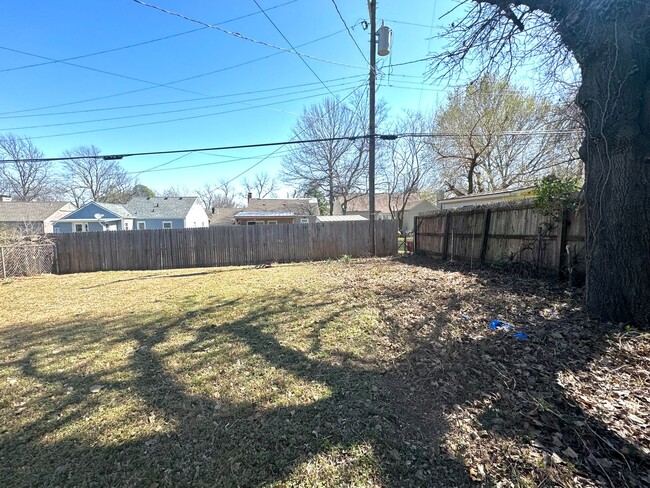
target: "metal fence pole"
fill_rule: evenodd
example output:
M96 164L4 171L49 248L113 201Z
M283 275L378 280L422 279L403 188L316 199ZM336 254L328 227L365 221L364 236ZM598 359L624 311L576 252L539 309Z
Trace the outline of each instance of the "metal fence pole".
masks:
M6 268L4 251L4 247L0 247L0 258L2 262L3 278L4 279L8 278L7 277Z

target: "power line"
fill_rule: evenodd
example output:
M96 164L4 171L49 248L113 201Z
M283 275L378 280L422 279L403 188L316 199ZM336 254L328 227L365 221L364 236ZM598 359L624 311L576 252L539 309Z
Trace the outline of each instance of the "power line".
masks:
M301 140L292 140L280 142L274 142L250 144L188 149L126 153L122 154L102 155L87 155L75 157L38 158L21 160L19 161L42 162L67 161L77 159L91 159L120 160L127 157L163 155L166 154L191 153L210 151L217 151L239 149L244 149L290 145L323 142L346 140L352 141L369 137L366 135L353 135L347 136ZM0 163L12 163L18 160L0 160Z
M336 0L331 0L333 4L340 19L344 25L346 29L348 34L354 43L357 49L367 64L370 64L365 54L358 44L356 40L353 36L343 16L342 15L336 2Z
M15 111L5 112L0 112L0 115L10 115L62 107L95 101L103 100L120 96L138 93L150 90L157 87L147 87L103 96L46 106L37 107ZM276 52L271 54L256 58L215 70L188 77L183 78L169 82L164 85L171 85L182 82L192 80L237 68L283 54L283 52ZM307 42L296 46L301 47L320 41L338 34L345 31L342 29L335 32Z
M7 51L16 53L41 59L46 59L53 62L67 65L95 72L133 81L144 83L158 87L162 87L198 95L204 95L204 94L190 90L172 86L165 84L154 82L109 71L90 67L82 65L61 60L56 60L52 58L16 49L0 46L0 49Z
M244 40L265 46L277 50L294 54L302 57L302 56L319 61L331 64L358 69L366 69L363 67L347 64L298 52L294 49L287 49L264 41L260 41L242 34L225 29L187 16L176 12L171 11L155 5L147 3L141 0L131 0L134 2L139 4L182 19L202 25L209 28L217 30L225 34Z
M410 22L385 19L386 22L389 22L397 24L407 25L421 27L425 28L429 28L433 27L432 25L428 25L424 24Z
M274 151L259 161L250 166L233 178L227 181L226 184L232 183L234 181L261 164L280 151L287 144L283 144ZM341 104L348 98L354 94L358 90L367 86L365 82L349 92L346 96L339 100L327 110L327 115L333 110ZM307 128L306 126L304 129L297 134L290 140L293 141L298 137L306 132Z
M352 141L371 138L366 134L299 140L293 139L286 141L249 144L203 148L125 153L121 154L80 156L79 158L113 160L118 160L128 157L201 152L266 147L341 141L343 140ZM376 134L377 138L385 140L394 140L405 137L440 138L478 136L482 134L458 133L426 133L406 132L394 134ZM495 132L492 136L527 136L550 135L573 135L582 133L582 129L574 129L570 130L509 131ZM42 162L65 161L76 159L68 157L58 157L54 158L43 158L25 159L20 161ZM339 104L364 85L358 87L343 99L338 102ZM13 163L17 160L0 160L0 163Z
M10 68L0 69L0 73L26 69L41 66L86 58L119 51L150 44L165 40L183 36L192 33L207 29L208 28L204 26L199 28L186 31L166 36L148 40L115 48L108 49L62 59ZM222 25L260 14L258 11L243 15L220 22L215 25ZM268 8L267 11L282 7L294 3L300 0L291 0Z
M424 57L426 58L422 58L405 62L393 64L392 67L401 66L412 64L428 61L431 59L428 57Z
M302 54L299 53L293 45L275 23L266 12L259 4L257 0L253 0L253 1L259 9L273 26L275 29L287 43L291 48L299 57L301 61L309 70L314 76L327 90L334 98L333 92L330 89L323 81L319 76L305 60Z
M73 111L53 112L41 114L36 114L9 116L0 116L0 119L10 119L27 118L44 117L60 115L66 115L99 112L129 109L155 106L176 104L217 99L241 96L297 88L319 84L318 82L305 83L265 89L261 90L254 90L213 96L193 98L189 99L147 103L145 104L137 104L121 106L79 110ZM343 77L326 80L326 82L334 82L346 80L356 80L361 77L365 77L365 75L354 75ZM403 82L407 84L413 82ZM9 130L7 129L0 129L1 130Z
M244 157L235 157L216 155L214 156L227 157L228 159L224 161L214 161L206 163L200 163L182 166L177 166L170 168L163 168L163 167L193 153L189 153L162 164L137 172L130 172L127 174L132 174L139 175L144 173L155 172L175 171L178 170L218 165L247 160L256 159L263 157L269 158L271 155L282 156L288 153L290 151L279 152L276 150L269 154Z
M254 106L238 108L224 111L178 118L134 124L111 127L99 129L93 129L81 131L54 134L16 139L19 140L33 140L92 133L103 132L122 129L154 125L203 118L249 110L259 108L263 108L275 105L279 103L285 103L318 97L323 95L324 93L301 97ZM346 90L343 88L339 90L334 90L334 93Z
M307 93L323 89L320 87L314 88L254 98L243 100L238 100L196 107L192 107L154 112L102 118L69 122L64 122L27 126L1 128L0 131L14 131L76 125L81 125L90 123L132 119L135 118L146 117L176 113L201 110L218 107L240 104L245 104L252 102L299 94ZM334 85L332 87L348 87L352 84L356 84L356 80ZM286 101L279 101L278 103L283 103Z

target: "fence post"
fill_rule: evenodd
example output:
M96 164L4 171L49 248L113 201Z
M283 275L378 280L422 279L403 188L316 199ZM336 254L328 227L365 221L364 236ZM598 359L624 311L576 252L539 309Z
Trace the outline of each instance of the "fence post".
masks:
M414 225L413 246L413 252L414 254L417 249L417 245L418 237L417 239L418 229L418 216L414 216ZM405 248L406 246L406 237L405 239Z
M3 280L7 278L6 267L4 251L4 247L0 247L0 255L2 263L3 276Z
M442 257L443 261L446 261L448 257L448 253L449 235L451 224L451 213L449 210L445 216L445 227L443 240L443 244Z
M55 271L57 275L60 274L59 265L58 246L58 241L57 243L53 245L54 255L54 257Z
M488 207L485 211L484 220L484 226L482 240L480 258L480 263L484 265L487 250L489 231L490 221L491 215L491 211Z
M557 267L559 276L562 277L564 269L564 260L563 258L567 240L567 228L569 224L568 213L570 212L565 208L562 213L561 220L558 226L557 247L557 263L558 261Z

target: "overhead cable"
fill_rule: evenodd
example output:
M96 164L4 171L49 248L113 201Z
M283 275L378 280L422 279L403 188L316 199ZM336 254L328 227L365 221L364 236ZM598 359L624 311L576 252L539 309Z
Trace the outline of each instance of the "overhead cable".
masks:
M21 70L41 66L75 60L111 53L162 41L183 36L192 33L207 29L207 27L203 26L198 28L170 35L123 46L118 47L75 56L46 62L20 66L11 68L0 69L0 73ZM222 25L260 14L258 11L246 14L217 23L216 25ZM266 8L267 11L282 7L294 3L300 0L292 0Z
M125 91L113 94L96 97L69 102L60 103L58 104L6 112L0 112L0 115L11 115L50 109L108 99L131 94L139 93L157 88L156 86ZM207 72L179 79L163 84L164 85L172 85L183 82L192 80L226 71L244 66L268 59L272 57L284 54L283 52L274 52L274 53L214 70ZM333 36L344 32L344 28L335 32L304 43L296 47L302 47L310 44L315 43Z
M210 117L261 108L271 107L278 104L304 100L322 96L325 93L321 92L316 94L264 104L238 108L222 111L176 118L157 121L145 122L134 124L125 125L96 129L45 135L16 139L19 140L33 140L76 135L92 133L105 132L116 130L153 125ZM345 91L346 87L334 91L334 93Z
M293 45L270 17L267 13L259 4L256 0L252 0L255 4L275 29L287 43L291 48L299 57L301 61L328 92L334 97L334 93L330 89L323 81L320 77L308 63L307 63L302 54L297 51Z
M369 134L351 135L335 137L308 139L304 140L298 139L279 142L272 142L203 148L141 152L117 154L81 156L77 158L64 157L24 159L19 161L43 162L64 161L75 159L94 159L117 160L129 157L202 152L279 146L328 142L347 140L352 141L371 138ZM385 140L393 140L406 137L439 138L448 138L474 136L481 136L481 134L453 133L423 133L407 132L394 134L376 134L377 138ZM582 129L572 130L506 131L490 134L494 136L527 136L550 135L573 135L581 133ZM12 163L17 160L0 160L0 163Z
M361 48L352 34L350 29L341 13L337 4L335 0L331 0L338 15L340 19L345 27L350 38L351 38L357 49L367 64L369 65L370 63L365 54Z
M310 82L293 85L289 85L278 87L219 95L167 101L109 107L57 112L51 112L40 114L17 115L11 116L0 116L0 120L5 119L16 119L78 114L119 110L157 106L164 105L172 105L184 103L203 101L257 94L303 87L312 86L320 83L318 82ZM351 76L343 77L325 80L327 83L348 80L357 80L366 75L353 75ZM406 83L414 83L412 82L403 82Z
M281 51L291 53L299 56L303 56L318 61L341 66L358 69L365 69L364 67L347 64L319 57L297 52L295 49L287 49L264 41L260 41L242 34L222 28L214 24L210 24L187 16L176 12L171 11L155 5L147 3L141 0L131 0L134 2L139 4L182 19L202 25L209 28L217 30L223 33L234 37Z

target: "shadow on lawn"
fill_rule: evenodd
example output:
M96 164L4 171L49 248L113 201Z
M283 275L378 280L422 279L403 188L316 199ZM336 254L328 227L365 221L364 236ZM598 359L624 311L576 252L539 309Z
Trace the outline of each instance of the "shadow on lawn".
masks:
M554 376L564 369L579 370L602 353L604 331L595 331L590 346L581 341L577 350L558 352L558 343L541 339L519 344L507 337L449 342L441 340L440 329L447 326L447 315L424 317L435 321L428 336L419 340L407 355L390 367L365 362L348 354L329 353L323 360L286 346L269 329L286 311L291 297L279 296L261 300L248 315L226 323L215 323L215 317L236 302L209 305L162 324L152 317L141 317L136 327L115 330L113 324L71 323L51 330L85 348L97 343L133 341L136 349L128 363L129 379L109 381L107 375L121 373L117 367L75 376L67 373L43 373L32 351L10 361L23 375L41 383L84 386L84 391L100 382L107 391L130 389L173 429L146 439L135 439L116 445L92 445L92 439L76 440L73 434L56 441L44 441L45 437L89 416L102 406L101 395L71 395L59 399L38 419L16 432L4 432L0 441L0 478L8 481L5 486L61 485L136 486L258 486L283 482L317 456L367 445L371 452L357 457L357 465L337 466L337 485L360 484L359 476L380 474L374 482L388 486L472 486L466 465L447 451L442 438L450 432L447 415L463 404L484 400L490 405L479 417L481 428L527 445L533 440L549 449L549 432L561 431L566 446L576 450L576 465L591 466L590 453L618 460L619 471L604 474L614 486L633 485L649 464L634 446L614 434L567 399ZM234 402L190 393L166 364L175 354L206 353L192 368L205 367L215 341L247 347L251 356L305 382L325 385L332 393L305 405L287 405L266 410L253 402ZM182 333L187 321L202 318L208 322L196 329L194 339L171 350L163 346L175 334ZM46 331L40 336L23 327L12 337L0 337L27 347L49 339ZM311 354L320 350L319 332L334 316L350 309L344 304L313 326ZM552 320L538 326L536 336L544 337L557 329ZM584 480L601 483L594 470L577 470ZM332 483L326 473L312 473L312 482ZM534 398L541 407L531 411L521 397ZM535 356L544 369L522 363ZM322 302L309 305L312 312L333 304ZM523 474L532 469L523 458L519 468Z

